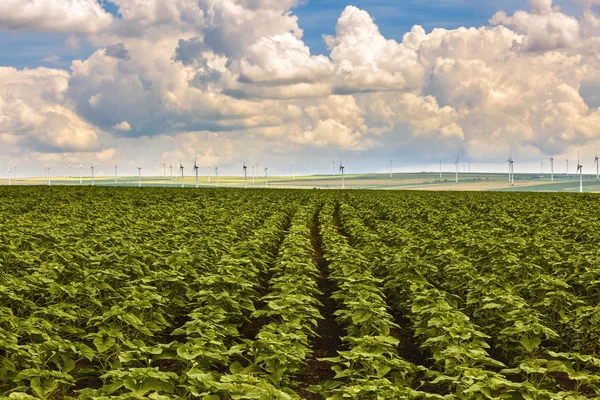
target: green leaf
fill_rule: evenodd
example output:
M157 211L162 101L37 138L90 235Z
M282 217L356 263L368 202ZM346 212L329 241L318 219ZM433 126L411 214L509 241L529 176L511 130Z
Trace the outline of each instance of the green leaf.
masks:
M104 333L102 333L97 335L93 342L97 349L99 353L102 353L107 350L111 348L116 342L115 338Z
M531 353L538 349L539 346L541 342L541 340L539 337L535 337L531 338L527 336L524 336L520 338L519 343L523 345L528 352Z
M34 391L37 395L43 399L45 399L51 395L58 387L58 383L54 379L50 378L41 378L37 377L32 379L30 383L30 386Z

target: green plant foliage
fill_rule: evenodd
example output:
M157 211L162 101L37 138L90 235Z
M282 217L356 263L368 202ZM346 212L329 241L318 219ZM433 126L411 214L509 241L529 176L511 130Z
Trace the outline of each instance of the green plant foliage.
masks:
M365 399L600 399L600 205L594 195L519 193L449 193L329 191L71 187L0 187L0 399L157 399L260 399ZM320 341L331 335L336 326L333 348L324 349Z

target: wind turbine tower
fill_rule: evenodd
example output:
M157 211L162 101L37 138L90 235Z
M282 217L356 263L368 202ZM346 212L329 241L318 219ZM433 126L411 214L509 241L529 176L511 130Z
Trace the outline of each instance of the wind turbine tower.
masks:
M195 161L193 169L194 169L195 173L195 178L196 188L200 187L199 186L198 181L198 173L199 167L197 165L197 157L195 157Z
M442 162L440 159L439 164L439 169L440 181L442 178Z
M256 166L252 165L252 182L254 185L255 181L255 167Z
M17 172L17 164L14 164L14 180L16 183L18 179Z
M459 160L460 161L458 157L457 158L454 164L455 164L456 167L455 182L458 183L459 164Z
M265 171L265 188L268 188L268 168L265 162L264 173Z
M114 167L115 171L115 183L118 184L118 167L116 163L115 163Z
M566 174L568 178L569 176L569 161L567 158L566 163L566 168L567 166Z
M184 185L184 168L181 162L181 160L180 159L179 166L180 164L181 178L181 186L183 189Z
M345 188L344 175L345 167L343 164L343 159L341 156L340 161L340 163L339 170L341 174L342 183L341 184L341 189L343 189Z
M8 175L8 186L11 186L11 173L10 166L7 171Z
M245 161L243 165L244 182L244 187L246 188L248 187L247 182L247 167L245 163Z
M508 177L509 183L512 182L512 157L509 157L509 159L507 159L508 167L509 176Z
M580 163L579 154L579 150L578 153L578 159L577 168L577 172L579 172L580 182L580 187L579 192L581 193L583 192L582 175L583 166Z
M94 186L95 186L94 176L94 172L95 166L99 165L96 163L95 165L91 165L91 173L92 177L91 175L92 180L91 185Z
M334 169L335 167L335 161L332 161L332 177L335 177Z
M142 170L141 166L136 167L138 168L138 186L141 187L142 185L141 168Z
M555 181L554 180L553 175L553 164L554 158L552 157L550 157L551 171L551 182Z
M219 187L218 178L219 177L218 172L219 167L217 165L215 168L216 187L218 188Z
M52 185L51 184L50 171L50 167L47 167L48 171L48 186Z
M594 162L596 166L597 172L597 179L595 180L599 181L600 179L600 169L599 171L600 165L599 158L597 154L597 152L595 152L595 157Z
M172 186L173 180L173 166L171 162L170 167L170 183Z
M68 164L67 169L67 178L68 178L72 177L70 175L70 170L71 166L72 165Z
M79 167L80 173L80 185L82 185L82 166L80 163Z
M211 172L210 165L207 166L208 183L212 182L211 181Z

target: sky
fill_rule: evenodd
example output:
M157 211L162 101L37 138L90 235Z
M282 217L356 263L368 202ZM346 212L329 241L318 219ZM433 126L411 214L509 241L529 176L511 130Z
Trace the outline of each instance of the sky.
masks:
M67 166L98 164L99 174L111 174L116 163L124 174L136 174L139 165L145 174L160 174L162 164L181 162L191 171L195 158L204 171L218 165L221 175L240 175L243 164L268 166L270 175L291 174L291 164L309 166L309 173L327 173L342 157L350 172L385 172L390 159L396 172L436 170L441 160L445 170L452 170L455 158L471 163L472 170L505 172L507 157L515 159L515 172L536 171L554 155L556 171L579 154L582 166L592 172L595 149L600 139L600 0L510 0L489 2L460 0L317 0L3 0L0 4L0 178L18 171L19 176L42 176L47 165L56 176L66 174Z

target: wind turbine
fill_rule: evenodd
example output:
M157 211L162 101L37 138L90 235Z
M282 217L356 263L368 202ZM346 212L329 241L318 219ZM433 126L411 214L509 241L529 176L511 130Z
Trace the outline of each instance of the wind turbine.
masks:
M247 167L244 161L243 168L244 180L245 188L249 187L248 186L247 183Z
M468 162L468 172L471 173L470 162Z
M552 155L550 158L551 170L551 182L555 181L554 180L553 175L553 163L554 159Z
M509 160L510 175L511 185L512 186L514 186L514 159L513 161L511 157Z
M508 169L509 173L508 178L509 182L512 182L512 164L513 162L512 157L508 157L510 158L506 160L508 164Z
M50 167L47 167L48 173L48 186L52 185L51 184L50 171Z
M569 161L570 160L566 159L566 166L567 168L566 172L568 178L569 176L569 167L568 169L569 165Z
M390 178L393 178L393 171L392 160L390 157Z
M82 185L82 164L79 165L80 175L80 185Z
M7 171L8 175L8 186L11 186L11 173L10 166Z
M92 180L91 185L94 186L95 186L94 175L94 169L97 165L98 167L98 163L91 165L91 171L92 177L91 175Z
M170 183L172 186L173 182L173 166L171 162L170 164Z
M138 176L139 174L138 182L138 186L140 187L142 186L141 169L142 169L141 166L136 167L138 168Z
M116 161L114 166L115 172L115 183L118 184L118 167Z
M583 191L582 176L583 167L584 166L580 165L579 152L578 150L578 157L577 168L577 172L579 172L580 182L580 193L584 192Z
M199 186L198 181L198 173L199 167L197 165L197 157L195 157L195 162L193 168L195 172L195 176L196 188L200 187Z
M219 177L218 172L219 167L217 166L215 166L215 171L216 185L217 189L219 187L218 178Z
M442 162L440 159L439 164L440 169L439 167L440 182L441 181L442 177Z
M600 173L599 169L600 165L599 158L597 154L597 151L595 151L595 157L594 162L596 166L597 170L597 181L599 181L600 179Z
M458 157L457 158L454 164L455 164L456 168L456 175L455 182L458 183L459 164L459 160L460 161Z
M184 168L181 162L181 159L179 163L181 174L181 186L183 189L184 185Z
M340 159L339 172L340 170L342 180L341 189L343 189L345 188L344 175L345 167L343 164L343 156L341 156Z
M265 171L265 188L268 188L268 168L265 162L264 173Z
M211 181L211 174L210 165L208 165L207 168L208 174L207 172L208 176L208 183L212 182Z
M254 185L255 181L255 167L256 166L252 165L252 182Z
M166 178L166 163L162 162L164 163L159 164L163 166L163 178Z
M18 179L17 174L17 164L14 164L14 180L16 183Z
M334 170L335 166L335 161L332 161L332 177L335 177L335 174Z

